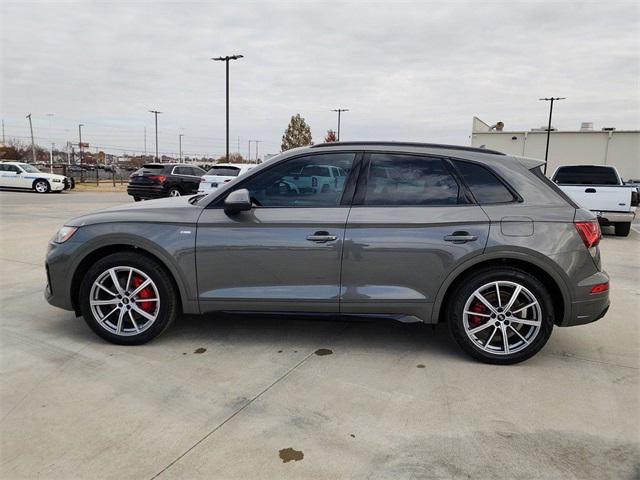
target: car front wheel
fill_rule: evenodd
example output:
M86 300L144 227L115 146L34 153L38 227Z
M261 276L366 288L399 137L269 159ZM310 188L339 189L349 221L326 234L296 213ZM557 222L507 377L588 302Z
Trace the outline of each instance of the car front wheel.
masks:
M551 334L554 323L554 312L551 298L545 286L535 277L520 269L505 267L477 272L460 284L448 305L448 321L451 334L462 349L473 357L486 363L501 364L513 364L526 360L534 355L545 345Z
M107 256L95 263L86 274L82 282L80 292L80 305L82 314L89 327L102 338L116 344L127 345L136 345L146 343L163 332L177 316L177 299L170 277L161 265L147 256L131 252L122 252Z
M182 193L180 189L176 187L172 187L168 192L168 196L171 197L178 197L182 195Z
M45 180L36 180L33 185L33 189L38 193L47 193L50 191L50 187L49 183Z

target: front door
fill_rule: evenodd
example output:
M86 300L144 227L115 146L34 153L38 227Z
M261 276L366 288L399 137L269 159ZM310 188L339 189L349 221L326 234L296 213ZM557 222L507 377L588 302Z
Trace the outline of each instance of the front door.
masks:
M202 212L198 224L196 254L199 297L202 312L226 310L237 311L308 311L337 313L339 309L340 269L345 227L349 210L349 199L345 199L351 188L345 188L349 181L327 187L327 179L319 176L326 167L336 166L348 173L357 170L355 153L309 154L280 162L238 183L237 187L249 190L254 207L251 211L227 216L220 202Z
M401 154L371 153L365 164L365 171L359 184L346 228L342 272L341 312L348 314L364 314L381 313L399 316L412 316L428 322L435 297L445 278L458 262L481 253L486 245L489 227L489 219L480 207L471 203L446 160L434 157Z

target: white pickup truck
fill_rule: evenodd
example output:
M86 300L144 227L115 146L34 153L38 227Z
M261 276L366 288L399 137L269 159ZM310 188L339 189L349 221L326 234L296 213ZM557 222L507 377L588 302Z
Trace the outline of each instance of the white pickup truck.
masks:
M303 194L312 194L330 192L328 191L337 192L342 191L347 174L343 169L335 166L325 165L308 165L303 168L299 174L292 176L283 177L282 181L292 185L294 189Z
M639 195L637 187L625 184L614 166L592 165L559 166L553 175L552 180L575 202L582 207L593 211L598 217L600 224L604 226L613 225L617 236L628 236L635 212L639 202Z

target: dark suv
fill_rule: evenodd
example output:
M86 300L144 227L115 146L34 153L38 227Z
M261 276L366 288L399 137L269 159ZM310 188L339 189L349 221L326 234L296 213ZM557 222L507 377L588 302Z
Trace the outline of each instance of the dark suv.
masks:
M202 169L198 167L184 164L172 164L153 163L144 165L130 176L127 192L129 195L133 196L135 201L146 199L165 197L175 197L185 195L189 195L197 193L201 178L206 172Z
M577 205L540 172L543 162L480 149L423 144L368 142L338 142L287 151L206 195L114 207L68 221L50 243L46 263L49 282L46 295L51 304L82 314L90 327L103 338L118 344L143 344L163 332L179 313L244 312L378 317L411 322L446 323L458 344L471 355L486 362L509 364L527 359L542 348L555 328L589 323L603 317L609 305L609 276L602 270L599 250L600 230L595 215ZM307 188L319 166L335 167L346 174L333 188Z

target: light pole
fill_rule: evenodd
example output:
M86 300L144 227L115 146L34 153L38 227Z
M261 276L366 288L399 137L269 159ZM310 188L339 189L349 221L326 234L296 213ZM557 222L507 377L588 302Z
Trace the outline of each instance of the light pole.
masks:
M219 57L211 58L211 60L218 61L224 61L226 64L226 161L229 162L229 60L237 60L244 57L241 55L233 55L231 56Z
M338 108L331 111L339 113L338 114L337 134L337 141L340 141L340 133L341 117L341 113L349 111L349 109Z
M82 128L84 125L85 124L80 124L78 125L79 135L79 147L80 165L84 164L83 163L83 153L82 134Z
M550 137L552 117L554 101L564 100L566 97L548 97L544 98L539 98L540 101L550 101L550 107L548 123L546 143L545 157L544 160L545 162L543 172L546 176L547 168L548 156Z
M32 124L31 113L30 113L25 117L28 118L30 127L31 143L32 154L33 162L36 163L36 153L35 148L33 131Z
M256 146L256 163L258 163L258 144L262 142L262 140L255 140Z
M183 134L179 134L179 163L182 163L182 137L185 135Z
M157 120L158 114L161 114L162 112L155 110L149 110L149 112L154 114L155 118L155 159L157 163L159 161L158 150L158 125Z
M53 154L54 144L52 140L51 144L50 157L50 172L53 173ZM51 134L52 126L52 117L55 115L52 113L48 113L47 115L49 118L49 130Z

